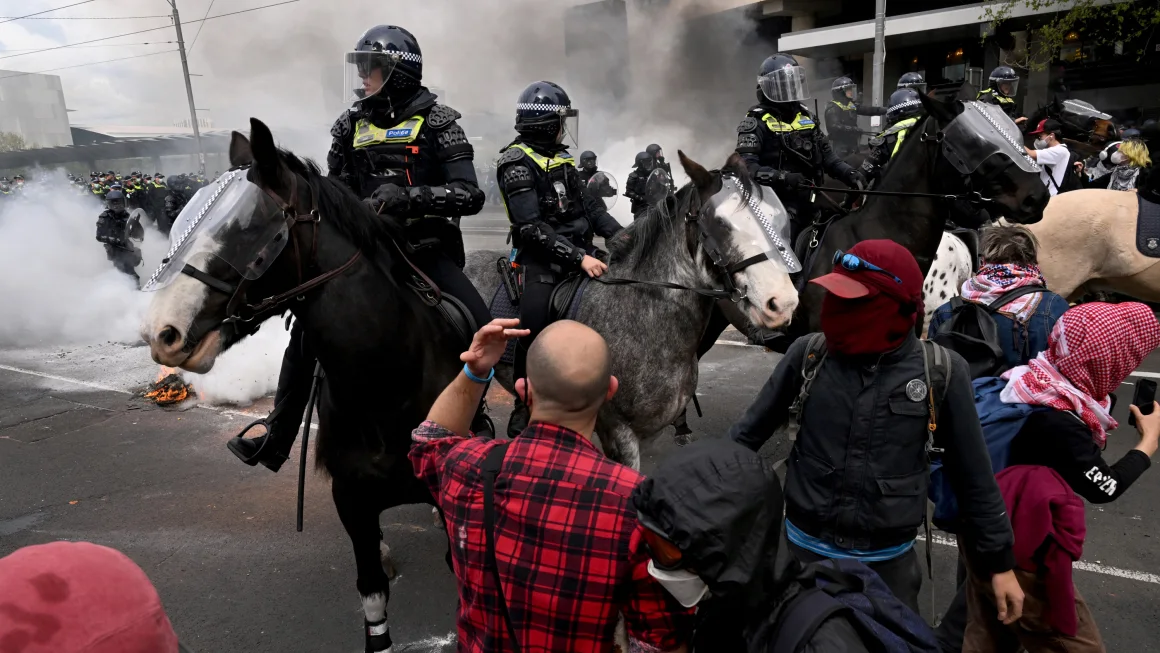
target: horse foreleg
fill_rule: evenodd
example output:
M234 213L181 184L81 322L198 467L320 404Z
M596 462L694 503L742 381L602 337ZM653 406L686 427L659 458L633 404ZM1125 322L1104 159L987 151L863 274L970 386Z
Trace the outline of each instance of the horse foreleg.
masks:
M332 495L340 519L349 536L354 550L357 573L357 588L361 596L364 615L365 653L384 653L390 650L392 644L388 627L386 610L390 592L388 576L384 570L383 557L385 544L382 540L378 522L379 510L368 499L369 493L365 489L335 480L332 484ZM389 548L385 550L389 556Z

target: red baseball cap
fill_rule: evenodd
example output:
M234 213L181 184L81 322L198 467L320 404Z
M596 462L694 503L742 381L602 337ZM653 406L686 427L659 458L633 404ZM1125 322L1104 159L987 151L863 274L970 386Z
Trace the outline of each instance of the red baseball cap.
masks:
M154 587L141 569L130 559L116 550L86 542L55 542L22 548L0 560L0 643L3 649L31 653L178 653L179 644Z
M1062 125L1059 121L1052 119L1043 119L1038 124L1034 131L1029 132L1029 135L1038 135L1044 133L1060 133L1062 129Z
M868 270L849 271L840 265L834 265L832 272L809 281L821 286L834 295L848 299L860 298L884 293L902 301L917 301L921 299L923 277L915 257L905 248L892 240L867 240L858 243L845 253L853 255L884 270L890 274ZM902 281L895 281L895 276Z

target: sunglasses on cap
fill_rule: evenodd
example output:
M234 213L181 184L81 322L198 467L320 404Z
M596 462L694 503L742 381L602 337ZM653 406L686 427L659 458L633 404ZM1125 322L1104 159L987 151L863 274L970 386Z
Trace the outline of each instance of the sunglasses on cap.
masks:
M853 272L867 271L880 273L892 278L896 283L901 284L902 280L896 275L855 255L843 252L842 250L837 250L834 255L833 260L833 266L839 266L848 271Z

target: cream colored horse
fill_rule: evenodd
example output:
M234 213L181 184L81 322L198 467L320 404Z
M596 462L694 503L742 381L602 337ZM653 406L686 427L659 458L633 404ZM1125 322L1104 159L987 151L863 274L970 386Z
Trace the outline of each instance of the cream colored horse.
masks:
M1052 198L1047 204L1042 221L1026 226L1039 240L1039 263L1048 287L1061 296L1074 300L1092 291L1107 291L1119 293L1147 301L1160 301L1160 258L1145 257L1136 249L1137 196L1135 192L1094 189L1085 189L1065 193Z

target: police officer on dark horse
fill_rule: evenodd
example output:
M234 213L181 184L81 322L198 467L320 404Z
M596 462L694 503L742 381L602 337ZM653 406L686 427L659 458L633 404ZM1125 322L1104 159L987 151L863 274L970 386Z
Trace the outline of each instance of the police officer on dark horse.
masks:
M831 86L832 101L825 106L825 127L835 150L839 156L844 157L859 151L859 141L862 131L857 121L857 116L873 116L882 115L886 112L886 108L864 105L857 102L857 84L849 77L843 76L834 80Z
M521 326L531 332L519 341L515 351L514 379L525 376L526 353L537 334L548 325L550 296L557 284L567 277L582 271L591 277L601 276L608 267L595 257L594 234L608 239L621 229L621 225L607 213L604 204L588 193L564 141L575 129L569 130L567 123L578 116L565 90L553 82L537 81L528 86L519 96L515 124L518 137L504 149L497 163L497 176L511 224L511 235L522 280L522 293L519 304ZM517 398L508 427L509 436L518 435L527 424L529 407Z
M408 257L442 292L452 295L466 306L478 326L492 320L486 304L463 274L464 248L458 218L480 212L486 198L479 188L473 163L474 151L458 121L459 112L437 102L437 97L422 85L423 56L414 35L399 26L381 25L369 29L346 55L347 88L352 89L354 107L341 115L332 128L332 145L327 157L328 177L341 181L386 219L402 220L410 249ZM281 368L273 413L266 419L267 434L250 439L236 436L227 443L231 451L250 466L259 463L276 472L285 461L296 438L309 396L315 360L296 323Z

